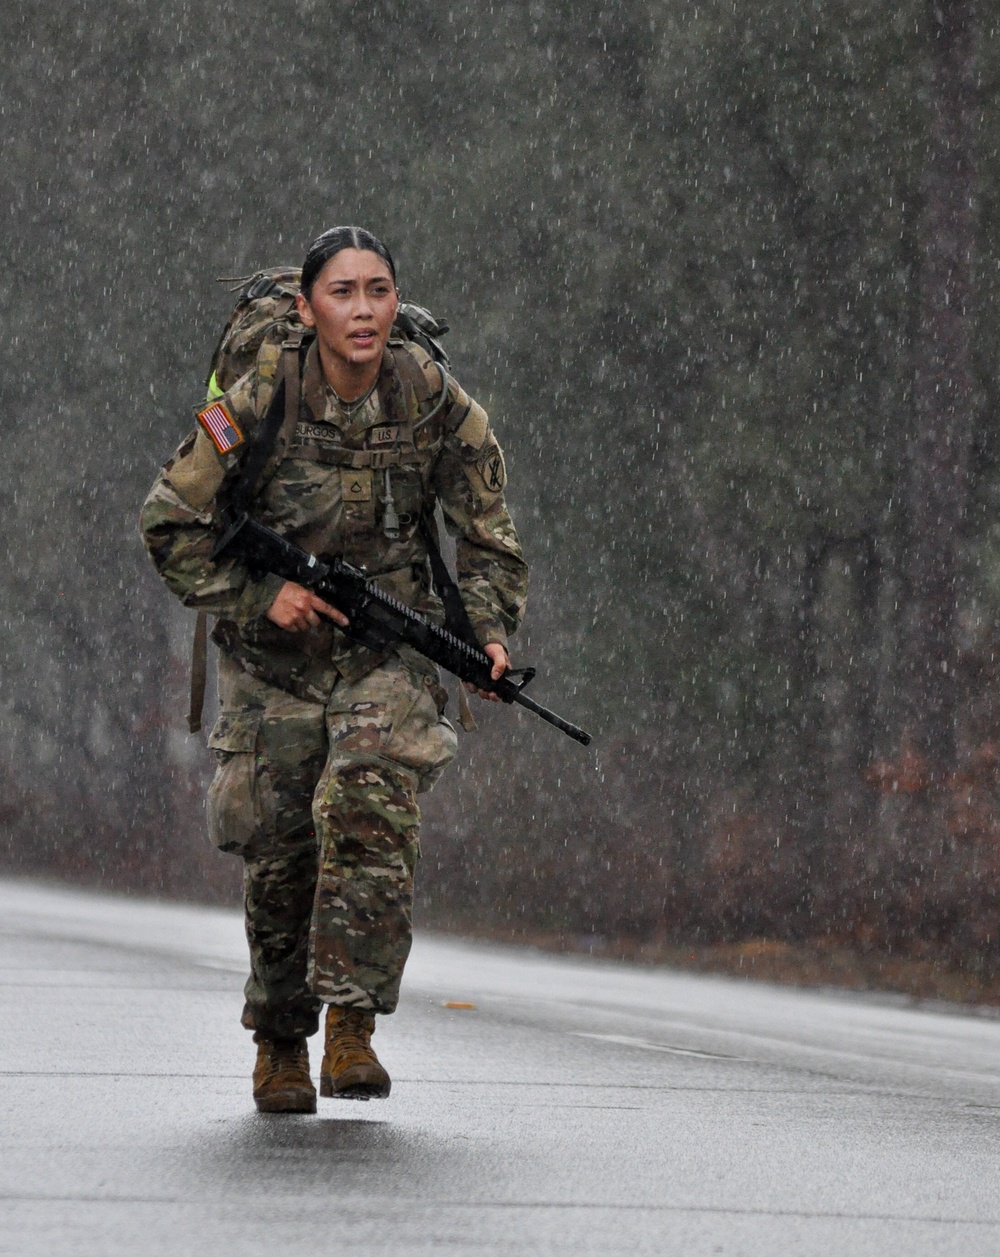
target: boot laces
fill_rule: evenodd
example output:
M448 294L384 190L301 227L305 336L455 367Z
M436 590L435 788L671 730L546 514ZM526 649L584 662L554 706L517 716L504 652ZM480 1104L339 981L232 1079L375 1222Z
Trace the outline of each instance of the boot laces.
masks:
M329 1046L338 1056L344 1053L357 1052L367 1056L374 1055L370 1044L371 1029L363 1012L351 1010L343 1014L330 1038Z
M370 1040L370 1032L362 1014L350 1013L341 1022L336 1038L361 1047L368 1047Z
M298 1041L285 1041L265 1040L262 1045L265 1051L268 1071L273 1074L284 1068L307 1068L307 1050L304 1044Z

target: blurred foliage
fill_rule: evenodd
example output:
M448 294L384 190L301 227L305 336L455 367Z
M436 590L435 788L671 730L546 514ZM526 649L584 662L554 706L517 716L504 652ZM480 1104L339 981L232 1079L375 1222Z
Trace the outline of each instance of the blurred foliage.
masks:
M213 279L301 258L308 239L335 222L359 222L383 237L396 255L404 294L449 319L456 375L491 410L509 458L511 503L535 573L522 657L541 666L538 696L598 733L594 757L510 712L487 716L463 763L427 802L425 910L437 922L547 924L576 931L729 935L855 929L871 877L911 876L876 840L882 799L863 772L896 750L903 453L911 417L920 180L928 133L926 5L906 0L887 13L851 0L515 0L515 4L200 0L74 0L59 9L29 0L0 14L8 66L0 107L9 264L0 274L5 501L3 612L6 863L185 893L224 894L239 873L205 849L197 801L208 767L183 736L183 620L147 568L133 522L156 467L184 433L229 296ZM992 660L1000 585L999 468L990 437L998 314L986 297L1000 262L996 31L983 29L976 459L966 550L963 632L969 678ZM967 743L981 745L990 717L970 700Z

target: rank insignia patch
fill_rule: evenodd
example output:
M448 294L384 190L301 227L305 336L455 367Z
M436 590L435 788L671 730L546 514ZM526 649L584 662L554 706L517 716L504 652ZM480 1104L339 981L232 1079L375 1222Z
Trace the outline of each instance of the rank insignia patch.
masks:
M342 467L341 472L343 498L346 504L357 503L371 503L373 499L372 490L372 474L370 470L354 470Z
M244 438L238 427L221 401L216 401L197 412L197 419L213 442L220 455L228 453L242 443Z

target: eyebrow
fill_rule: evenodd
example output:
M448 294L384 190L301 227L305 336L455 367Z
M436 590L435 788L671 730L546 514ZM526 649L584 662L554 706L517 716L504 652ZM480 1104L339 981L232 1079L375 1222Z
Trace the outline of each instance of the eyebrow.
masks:
M339 286L341 285L354 286L360 282L365 284L382 283L393 284L391 276L387 275L371 277L360 281L355 278L333 278L327 281L327 286Z

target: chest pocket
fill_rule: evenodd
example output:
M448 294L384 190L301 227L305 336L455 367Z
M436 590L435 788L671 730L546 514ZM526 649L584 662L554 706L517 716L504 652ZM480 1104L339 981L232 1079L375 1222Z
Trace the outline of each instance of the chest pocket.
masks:
M432 450L415 448L412 428L407 425L375 424L364 433L365 446L361 448L340 443L338 430L301 421L287 455L301 468L316 464L336 475L343 512L345 544L348 552L356 552L371 544L371 534L382 535L389 541L409 540L418 524L427 488Z
M298 448L290 450L262 495L263 521L307 549L323 553L339 533L344 508L342 469L323 465L302 456Z

